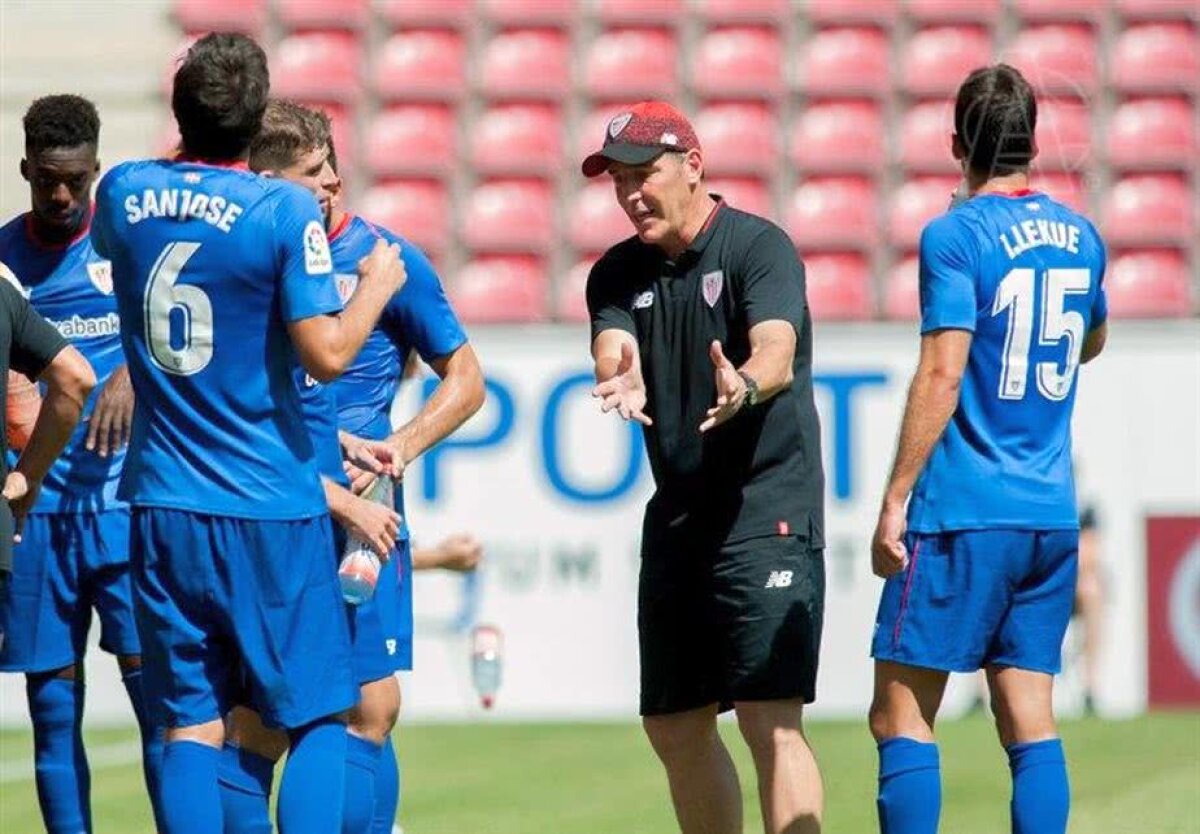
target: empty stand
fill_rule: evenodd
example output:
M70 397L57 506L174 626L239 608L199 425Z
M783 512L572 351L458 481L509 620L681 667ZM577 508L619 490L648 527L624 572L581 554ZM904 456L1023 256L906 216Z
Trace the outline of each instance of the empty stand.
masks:
M1184 167L1195 164L1200 152L1197 142L1197 113L1186 98L1146 98L1124 102L1114 112L1109 122L1107 132L1110 163L1123 168L1162 167Z
M521 323L544 321L547 317L547 279L542 262L536 257L507 255L490 255L473 260L461 269L449 287L450 298L459 317L466 323Z
M356 30L364 27L370 19L371 9L369 0L321 0L317 3L312 0L274 0L273 4L277 20L285 27L292 30L335 29L347 29Z
M363 54L359 41L352 34L341 32L311 32L284 37L279 43L271 60L272 93L289 98L328 101L349 101L357 98L361 91L360 63Z
M747 98L776 98L783 90L783 49L779 33L774 28L741 26L715 29L705 34L694 51L691 72L692 87L702 96L710 98L732 97Z
M801 184L791 195L785 214L785 225L789 234L803 252L810 249L835 248L864 249L874 245L877 238L879 223L878 198L871 180L859 177L815 177Z
M974 26L937 26L915 32L902 49L902 76L904 89L911 94L929 96L953 94L963 79L971 70L990 62L993 51L991 37L987 29Z
M713 175L764 174L773 172L777 166L779 129L775 115L767 106L750 103L723 103L705 107L692 122L702 145L706 170Z
M585 255L572 266L563 280L559 282L555 308L558 320L573 322L588 322L590 318L587 306L586 295L587 280L591 270L599 256L593 255Z
M396 28L405 27L450 26L459 27L467 25L474 15L475 4L474 0L375 0L375 6L385 22Z
M475 121L471 129L471 160L477 171L486 174L551 174L559 169L562 158L562 127L560 111L556 106L537 103L517 103L492 106Z
M816 30L801 48L797 69L797 81L803 91L810 95L845 95L861 94L882 95L890 85L889 38L883 29L871 27L836 27Z
M444 175L450 171L456 158L456 117L453 108L439 104L417 103L390 107L377 115L371 123L367 141L367 164L375 176L387 176L421 174Z
M1086 189L1083 182L1078 175L1065 172L1043 172L1037 168L1035 164L1030 181L1030 187L1045 194L1078 212L1088 214L1088 203Z
M998 17L1001 9L1000 0L972 0L968 2L961 0L904 0L904 8L907 15L918 21L925 22L943 22L954 21L990 23Z
M761 179L745 177L706 178L707 189L710 194L720 195L730 207L771 219L776 217L767 183Z
M1127 91L1170 91L1179 90L1195 92L1200 86L1200 36L1195 25L1185 22L1157 22L1130 26L1119 35L1112 55L1112 80L1118 88Z
M561 98L569 90L571 78L570 45L568 37L562 32L550 29L522 29L501 32L488 41L480 58L481 87L484 94L492 98Z
M460 218L461 239L471 250L493 252L537 252L547 249L553 242L555 229L553 193L549 184L539 180L493 180L477 186L467 199Z
M1048 24L1027 28L1021 31L1005 52L1006 60L1018 68L1040 93L1072 94L1084 98L1093 91L1097 82L1097 43L1092 26L1076 24Z
M886 162L887 152L885 146L886 132L881 107L874 101L837 100L815 102L806 107L795 121L790 138L790 158L795 165L808 172L877 171Z
M584 88L588 95L596 99L636 100L640 98L673 98L676 90L677 55L674 32L662 29L628 28L602 32L588 45L584 73Z
M1085 102L1075 99L1046 99L1038 101L1036 135L1038 150L1037 162L1043 170L1079 170L1091 164L1091 125L1088 107Z
M465 89L466 48L463 37L459 32L449 29L412 29L394 35L382 45L374 65L374 85L378 94L386 100L427 99L452 101L462 95Z
M256 36L261 30L266 19L267 7L265 0L173 0L172 13L184 33L197 34L213 31L224 32L238 32Z
M1110 314L1117 317L1184 317L1195 313L1194 289L1188 276L1184 254L1180 250L1159 249L1122 252L1111 263L1104 282Z
M618 202L611 180L606 177L588 182L577 194L571 207L568 233L570 245L578 251L602 251L634 234L635 230L629 218Z
M866 256L859 253L802 253L806 277L806 297L814 319L826 321L868 319L873 316L873 305L869 264Z
M1102 212L1104 237L1112 244L1150 245L1164 243L1168 244L1187 245L1195 241L1196 233L1193 211L1193 197L1183 177L1166 174L1138 174L1128 176L1116 182L1106 196Z
M954 132L954 102L940 99L915 103L904 110L900 124L900 159L905 168L917 172L950 173L960 170L960 165L952 155L952 136Z
M750 21L775 22L785 18L793 9L789 4L789 0L698 0L695 7L697 15L701 20L711 23Z
M888 273L883 291L882 312L886 318L894 320L914 320L920 318L919 280L919 259L916 254L911 254L898 261Z
M405 237L424 249L436 252L445 249L449 239L449 199L444 186L436 180L406 180L381 183L371 188L365 193L358 206L365 218Z
M808 0L805 7L809 20L817 24L846 23L863 23L890 24L900 11L900 0Z
M579 17L579 3L569 2L555 2L551 0L478 0L479 9L487 19L503 26L568 26Z
M1102 16L1104 9L1103 4L1074 0L1011 0L1012 8L1022 22L1073 21L1091 21Z
M951 198L961 179L956 177L922 177L907 181L892 193L888 213L888 236L893 245L908 250L916 249L922 229L931 219L944 213L949 206Z
M655 0L651 2L644 0L596 0L595 11L601 21L611 24L674 24L684 19L686 11L684 0Z

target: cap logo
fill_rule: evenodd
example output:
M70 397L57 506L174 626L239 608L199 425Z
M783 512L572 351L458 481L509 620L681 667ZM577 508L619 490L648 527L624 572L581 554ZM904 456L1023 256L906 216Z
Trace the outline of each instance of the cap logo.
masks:
M618 115L611 120L608 126L608 133L611 139L615 139L620 135L627 126L633 117L633 113L627 112Z
M678 138L675 134L668 132L664 132L660 139L660 144L669 145L678 145Z

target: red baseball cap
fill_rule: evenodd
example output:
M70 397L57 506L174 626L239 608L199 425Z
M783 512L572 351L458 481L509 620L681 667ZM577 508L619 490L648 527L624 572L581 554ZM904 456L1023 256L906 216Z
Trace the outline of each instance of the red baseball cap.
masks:
M602 148L585 159L581 165L585 177L595 177L605 172L611 162L638 165L648 163L667 151L684 152L700 146L693 128L685 116L670 104L660 101L646 101L634 105L611 119L607 126Z

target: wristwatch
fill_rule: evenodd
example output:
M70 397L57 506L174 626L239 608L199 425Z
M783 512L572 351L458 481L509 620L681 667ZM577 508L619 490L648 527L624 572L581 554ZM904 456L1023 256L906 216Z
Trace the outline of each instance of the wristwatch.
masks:
M738 371L738 373L746 385L746 392L742 402L741 408L756 406L759 400L759 387L756 381L750 375L743 371Z

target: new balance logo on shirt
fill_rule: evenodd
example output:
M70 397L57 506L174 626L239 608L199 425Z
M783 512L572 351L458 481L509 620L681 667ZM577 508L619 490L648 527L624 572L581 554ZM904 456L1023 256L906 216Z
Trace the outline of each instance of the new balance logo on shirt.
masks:
M772 571L765 585L765 589L780 588L790 587L792 583L793 571Z

